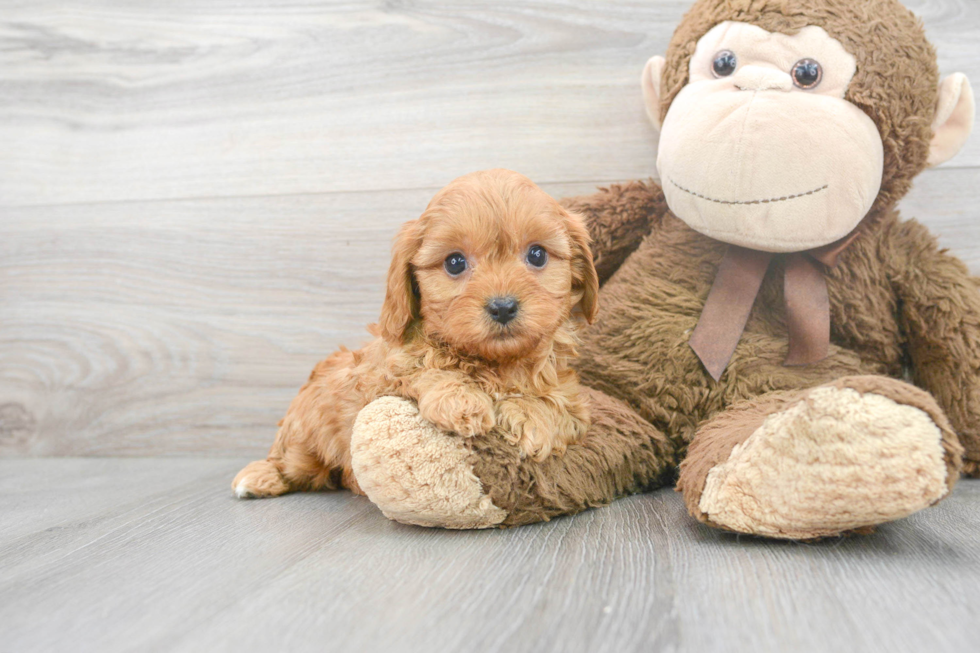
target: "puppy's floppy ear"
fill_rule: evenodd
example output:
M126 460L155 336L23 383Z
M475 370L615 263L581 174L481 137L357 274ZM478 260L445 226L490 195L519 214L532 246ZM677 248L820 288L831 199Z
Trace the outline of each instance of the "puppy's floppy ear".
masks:
M392 249L392 257L387 279L386 295L382 308L379 323L383 338L390 343L399 344L403 342L406 330L414 319L420 316L420 304L418 292L412 268L411 261L421 244L419 221L414 220L404 224L395 239Z
M589 324L593 323L598 311L598 300L599 284L598 275L594 265L592 252L590 247L591 239L583 217L578 214L566 212L566 226L571 242L572 256L571 265L573 281L572 286L573 295L585 318Z

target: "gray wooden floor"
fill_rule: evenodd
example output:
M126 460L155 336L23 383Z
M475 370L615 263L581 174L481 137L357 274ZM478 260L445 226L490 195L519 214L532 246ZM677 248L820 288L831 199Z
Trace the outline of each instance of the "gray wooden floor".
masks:
M390 522L367 500L344 492L293 495L274 500L242 502L232 498L227 482L245 458L0 460L0 649L7 651L538 651L976 651L980 616L980 481L964 481L948 501L869 536L810 544L786 543L734 536L700 526L687 517L678 494L668 489L622 500L608 507L538 525L502 531L456 532L421 529Z
M980 482L968 481L939 506L865 537L805 546L738 538L692 524L674 492L664 490L553 523L507 531L464 533L421 530L388 522L364 498L324 493L245 503L232 500L228 481L243 461L264 455L279 417L315 362L341 344L358 345L380 309L390 239L398 224L419 214L434 191L459 174L502 165L528 174L556 196L589 192L598 185L654 175L655 142L641 105L638 77L647 58L663 51L689 0L504 0L492 3L272 0L0 0L0 651L293 650L765 651L818 650L980 650ZM952 162L923 174L902 206L980 274L980 134ZM980 89L980 4L974 0L908 0L937 45L942 73L965 72Z

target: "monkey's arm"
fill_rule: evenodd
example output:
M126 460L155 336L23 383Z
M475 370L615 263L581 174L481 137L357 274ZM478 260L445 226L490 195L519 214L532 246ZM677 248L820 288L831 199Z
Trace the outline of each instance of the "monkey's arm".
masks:
M634 181L623 185L612 185L608 188L601 188L596 194L562 199L561 203L566 209L584 215L592 240L592 251L600 283L604 283L639 245L643 239L661 220L668 210L661 188L653 182Z
M946 413L966 450L964 460L966 472L974 476L980 475L980 281L970 275L963 262L939 248L934 238L926 228L914 221L898 224L892 240L891 272L892 281L899 295L902 322L906 330L914 383L931 392Z

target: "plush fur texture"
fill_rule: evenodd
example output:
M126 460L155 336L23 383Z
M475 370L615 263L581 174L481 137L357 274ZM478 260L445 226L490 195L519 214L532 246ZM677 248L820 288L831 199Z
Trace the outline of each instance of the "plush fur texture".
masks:
M672 212L696 230L715 239L746 248L771 252L798 252L825 246L848 236L861 221L876 201L882 179L883 145L875 122L845 97L856 70L856 58L819 26L809 26L792 35L771 33L755 25L728 21L714 27L701 39L690 62L689 82L676 97L660 128L657 169ZM806 57L820 62L820 82L808 90L797 87L792 74L795 63ZM737 52L737 68L721 77L712 70L718 52ZM660 110L659 97L654 91L647 92L648 115Z
M407 399L396 397L383 397L370 404L358 414L351 440L352 467L361 490L391 519L410 524L458 529L485 528L501 524L509 514L494 504L468 463L470 452L459 437L439 430L420 416L416 405Z
M709 472L697 509L715 524L735 531L785 538L808 538L870 527L907 516L931 505L946 495L947 470L942 455L940 431L924 412L875 394L860 394L852 390L823 387L812 390L804 401L766 420L728 459Z
M820 26L857 58L857 72L844 98L865 112L877 124L884 146L884 174L881 191L871 212L876 213L892 206L908 192L912 179L926 166L938 96L939 76L935 50L925 37L921 21L895 0L700 0L694 4L675 31L667 51L667 63L663 72L662 119L666 114L673 100L687 82L689 62L698 40L717 24L729 20L753 24L770 32L792 34L809 25Z
M526 455L540 461L582 438L589 425L589 411L569 362L576 354L576 322L594 318L598 283L586 230L580 218L569 213L525 177L504 169L462 176L437 194L420 218L405 225L396 239L379 329L381 336L356 352L343 349L318 364L285 415L267 459L251 463L236 476L232 487L239 497L274 496L288 491L345 488L360 491L351 467L350 438L357 413L375 398L392 395L416 400L422 417L442 429L463 436L487 435L508 441ZM516 299L516 315L504 325L490 318L490 302L503 296ZM451 254L466 256L465 270L452 275L444 264ZM535 266L527 258L531 246L542 246L547 253L545 265Z
M702 425L681 467L679 485L691 514L705 523L730 529L784 537L811 537L864 528L905 516L938 501L952 489L960 469L962 448L941 410L929 394L904 382L877 376L848 377L814 389L773 393L760 400L739 403Z
M827 271L832 317L832 348L828 359L805 367L783 367L786 346L779 264L770 269L729 369L718 384L705 375L693 353L686 347L687 335L694 326L725 246L697 234L667 212L654 226L654 236L648 236L601 292L602 309L596 326L585 335L580 369L587 384L622 398L653 424L661 426L682 449L692 439L699 424L733 403L772 392L810 387L851 375L880 374L902 379L907 369L918 384L934 394L965 442L971 461L980 456L977 446L980 397L977 373L980 368L980 297L963 264L939 249L934 239L918 222L900 222L893 211L876 218L877 230L864 233L842 254L840 266ZM596 218L597 197L572 203ZM648 192L659 196L659 188L650 184ZM616 195L622 191L615 187L603 194ZM698 265L683 265L686 257ZM658 336L641 338L641 332Z
M664 114L687 79L688 62L698 40L714 25L729 20L751 23L773 32L791 33L807 25L820 25L857 57L858 71L845 96L875 121L885 147L885 171L881 191L855 240L826 272L832 327L829 357L804 367L786 367L787 337L783 296L784 261L778 256L768 271L735 354L719 383L710 378L688 344L727 245L695 232L671 213L657 184L636 182L565 202L567 208L586 217L602 287L597 322L585 333L577 366L592 405L593 423L587 437L560 457L537 463L500 439L473 438L471 466L495 506L509 512L503 524L519 524L571 513L668 481L684 461L680 488L694 516L703 517L699 502L712 469L725 464L737 444L758 430L761 418L795 410L812 389L860 376L863 381L843 383L848 392L830 393L875 411L891 406L894 413L914 414L921 442L940 433L946 488L952 487L962 470L977 475L980 467L980 283L916 221L901 221L894 207L927 162L936 108L938 77L935 55L918 20L895 0L699 0L684 19L671 42L664 68ZM778 530L739 526L744 532L805 539L861 528L838 518L846 506L827 504L824 517L809 515L808 527ZM841 412L834 402L809 407L833 419L840 435L873 444L877 434L865 411ZM911 492L866 524L913 512L938 496ZM871 462L866 474L859 463L850 467L855 485L873 486L877 467ZM788 495L781 498L784 510L811 510ZM798 473L818 479L819 468L802 466ZM876 456L872 444L853 460ZM713 507L724 512L735 506L730 503ZM942 470L930 469L931 478L939 478ZM862 399L869 394L888 400Z
M364 492L388 517L404 523L457 529L524 525L606 504L613 498L671 482L677 472L667 464L672 448L666 438L619 401L586 388L582 390L590 403L593 427L600 428L605 437L589 438L570 446L564 456L551 456L541 462L525 458L515 446L492 434L463 439L438 430L419 416L418 408L411 402L389 397L374 401L359 414L352 441L353 468Z

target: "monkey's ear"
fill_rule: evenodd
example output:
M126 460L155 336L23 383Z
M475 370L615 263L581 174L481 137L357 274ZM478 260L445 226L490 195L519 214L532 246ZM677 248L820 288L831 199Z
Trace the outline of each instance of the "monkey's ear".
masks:
M392 248L392 258L388 273L386 293L379 322L382 336L387 341L393 344L401 344L404 340L405 331L414 319L420 316L420 303L415 284L411 261L421 244L420 230L417 219L404 224L397 236Z
M975 116L975 100L969 81L962 73L956 73L944 79L940 86L937 112L933 128L933 137L931 141L928 166L936 166L950 159L958 153L972 132Z
M659 132L661 128L661 123L662 75L665 63L665 58L659 55L651 58L647 63L641 77L642 91L647 114L655 129Z

